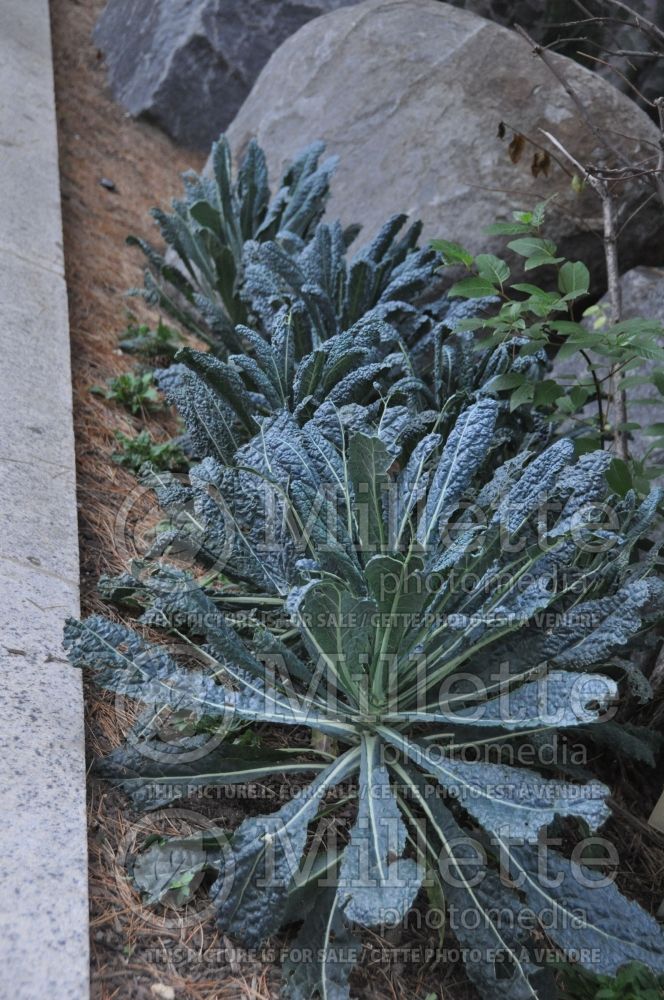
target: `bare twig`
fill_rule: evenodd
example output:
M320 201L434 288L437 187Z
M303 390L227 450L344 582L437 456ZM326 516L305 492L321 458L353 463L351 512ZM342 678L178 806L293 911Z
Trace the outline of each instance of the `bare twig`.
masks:
M598 377L591 359L587 352L583 348L580 352L587 364L593 380L595 392L595 396L598 412L600 448L604 449L604 437L605 421L603 409L602 394L601 384Z
M534 54L538 56L563 88L577 110L581 119L591 132L599 145L610 150L625 166L632 167L629 161L620 150L614 148L606 139L590 115L585 105L564 74L560 70L549 52L531 38L528 32L521 25L514 25L516 29L532 48Z
M659 197L664 204L664 172L660 169L649 171L634 172L634 165L625 153L609 139L610 130L606 129L602 131L598 126L581 98L557 64L557 58L536 42L522 26L515 24L515 29L531 47L534 54L538 56L563 88L575 107L582 121L590 131L600 147L610 152L629 174L623 180L631 179L648 181L657 191ZM579 8L588 13L582 4L578 3ZM625 4L619 3L623 9L630 10ZM660 33L664 42L664 31ZM611 0L618 4L620 0Z
M660 45L664 44L664 32L653 22L634 11L629 5L621 0L605 0L605 2L626 12L630 17L634 18L633 25L645 34L649 35Z
M618 238L622 233L633 220L649 203L655 196L655 192L651 192L646 198L628 217L621 225L618 234Z
M605 168L592 166L591 171L594 175L603 179L608 182L627 181L637 179L641 177L647 177L652 179L656 173L655 168L650 168L643 170L629 170L626 168Z
M630 58L631 57L653 59L664 59L664 52L631 50L623 49L613 50L605 48L598 44L598 46L605 54L618 57Z
M613 201L607 181L585 167L568 151L556 137L544 130L541 130L553 145L580 171L582 176L595 191L602 203L605 259L611 316L611 321L614 325L620 322L622 314L622 291L618 264L617 233ZM627 432L625 428L627 421L627 404L625 390L620 386L624 376L618 365L611 370L611 393L616 409L614 420L614 446L617 457L627 461L629 454Z
M589 15L588 17L566 21L558 21L544 22L542 27L547 29L554 28L576 27L589 24L613 24L623 26L629 23L622 19L617 17L613 17L598 15Z
M621 18L607 18L605 23L608 25L609 39L616 47L620 47L620 29L624 29L625 21ZM586 17L593 18L593 13L582 0L573 0L574 4Z
M613 199L607 186L603 182L601 187L595 186L602 201L604 232L604 243L611 317L611 321L614 325L620 322L622 315L622 290L618 263L617 236ZM614 417L614 444L617 457L626 461L629 457L628 438L625 426L627 422L627 404L625 391L622 387L623 372L616 367L611 370L611 393L616 409Z
M617 129L605 126L605 130L610 134L616 136L636 145L642 145L650 147L655 150L659 150L659 143L643 137L636 137ZM639 162L641 163L645 162L645 160Z
M625 84L628 88L632 90L635 94L643 103L652 107L654 102L649 101L636 86L629 79L622 71L608 61L597 56L581 51L580 50L577 54L585 59L604 66L617 75Z
M654 102L656 108L657 108L660 133L658 163L655 178L660 198L664 204L664 97L659 97Z
M561 153L568 161L572 163L582 176L591 186L595 187L596 182L600 180L577 160L563 145L554 135L543 129L539 129L542 133Z

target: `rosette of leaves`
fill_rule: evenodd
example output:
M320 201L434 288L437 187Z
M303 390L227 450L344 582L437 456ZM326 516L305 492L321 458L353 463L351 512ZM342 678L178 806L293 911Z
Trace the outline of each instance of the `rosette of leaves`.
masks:
M195 554L203 567L214 567L236 579L235 555L239 556L240 580L255 582L254 563L273 568L271 587L283 590L293 581L292 547L285 524L279 532L276 524L283 519L283 509L277 498L270 519L271 530L278 531L281 547L275 546L270 556L251 560L247 541L237 549L238 530L250 540L253 511L265 503L263 483L244 474L248 468L268 477L273 473L269 455L280 453L282 438L298 443L293 452L302 458L285 474L288 481L297 475L314 498L322 481L344 482L345 443L348 432L363 432L378 436L397 464L404 465L427 432L427 446L434 450L450 431L461 410L474 398L483 398L482 379L511 364L511 351L502 347L474 369L480 387L472 386L471 345L459 343L454 352L447 350L445 381L436 378L437 391L432 391L408 369L402 352L396 351L381 360L370 360L370 350L384 355L385 345L394 344L391 327L368 322L356 338L362 344L366 363L347 372L348 363L358 358L342 334L330 341L322 368L315 364L316 355L308 355L297 369L293 383L297 394L304 370L309 388L292 412L282 407L271 417L251 418L248 399L238 420L239 382L231 382L226 364L208 354L188 355L193 371L185 377L179 368L173 385L162 385L182 411L194 453L209 456L189 471L187 482L146 466L143 470L142 483L153 489L171 524L159 534L150 556L162 555L170 548ZM534 420L515 422L504 404L496 405L497 420L490 443L493 463L501 463L516 451L526 455L529 446L540 447L547 431ZM235 516L210 497L230 498L243 497L248 512L241 530ZM459 378L455 390L439 405L437 401ZM260 586L268 586L265 572L259 572ZM113 596L114 586L105 582L107 596ZM260 428L256 436L242 444L252 430ZM341 379L331 387L328 373ZM402 374L390 384L396 370ZM494 473L487 463L486 476Z
M303 330L312 350L320 349L329 339L364 321L386 321L397 331L411 373L425 379L439 406L459 387L476 389L490 378L513 370L515 344L501 344L498 352L471 349L471 339L453 336L466 322L485 315L498 298L495 288L485 296L463 301L442 293L433 276L440 262L437 250L416 248L422 223L413 223L402 238L398 236L408 217L397 214L386 223L372 243L348 261L339 224L320 224L312 241L297 256L273 243L248 243L245 252L245 281L243 293L259 320L258 327L268 341L273 337L274 321L286 307L292 327ZM542 377L545 353L535 351L529 359L518 358L517 368L533 378Z
M173 201L171 214L155 207L152 213L167 248L165 256L146 240L130 236L128 243L140 247L147 259L143 290L137 290L151 305L158 306L185 327L215 348L237 350L238 344L234 331L235 325L246 321L248 311L239 294L242 277L243 248L247 240L261 241L274 240L293 248L300 248L311 238L322 215L329 192L329 183L336 161L332 157L320 163L324 145L316 142L302 152L285 171L276 194L271 200L265 154L254 140L250 141L235 178L232 171L231 153L227 140L223 135L212 149L210 177L189 172L184 175L184 196Z
M422 228L422 222L413 222L401 236L408 216L397 213L387 221L370 244L360 250L349 261L345 235L339 223L319 224L311 241L295 254L276 242L247 242L244 255L245 271L243 294L249 306L267 329L275 310L286 304L305 318L312 329L312 338L319 343L351 327L366 314L387 320L413 340L422 337L436 321L451 312L452 316L475 315L486 303L475 304L470 308L449 302L432 281L434 271L440 262L439 254L429 247L420 249L417 244ZM417 300L427 291L431 300L425 305Z
M203 668L189 670L162 645L149 643L128 628L97 617L67 624L66 642L72 663L89 670L99 684L161 710L187 713L207 727L223 719L223 733L212 751L193 759L170 742L159 754L135 743L106 757L100 770L130 793L136 805L157 805L198 787L309 773L295 796L269 815L248 817L234 832L225 856L191 858L219 874L212 890L221 929L251 948L307 912L292 955L309 948L317 961L285 963L286 992L290 997L349 997L348 979L361 928L400 923L428 879L455 912L474 917L450 923L461 945L474 951L467 973L485 997L545 997L549 988L529 927L516 918L524 906L536 914L554 911L546 933L565 952L586 944L595 972L612 973L629 959L664 969L664 938L655 919L558 852L546 851L547 879L538 878L538 837L562 816L595 832L608 816L605 785L506 763L509 747L533 740L541 746L562 730L601 728L603 711L617 692L610 659L661 612L664 594L651 560L632 561L633 550L653 515L653 499L606 498L606 455L597 452L574 462L572 445L561 440L536 457L521 455L496 469L480 491L474 485L490 458L499 404L485 397L464 412L446 437L428 433L401 463L378 434L344 431L344 447L329 449L320 437L280 418L251 444L256 462L230 472L202 463L224 502L225 529L234 518L238 547L227 546L229 572L254 584L253 607L266 613L233 626L225 614L224 596L205 591L176 569L152 582L143 622L165 627L196 651ZM345 843L310 838L310 827L321 812L330 821L339 791L357 803ZM278 750L266 745L244 753L233 724L265 725L285 733ZM305 747L296 736L304 728L325 735L328 744ZM467 753L489 745L501 750L496 760ZM477 830L488 853L478 879ZM251 479L263 489L262 507L250 496ZM499 862L514 879L511 889L498 874ZM600 502L616 515L599 519Z
M413 418L405 408L396 407L375 424L361 407L344 423L341 413L336 413L336 435L332 419L312 419L301 428L290 414L284 412L264 423L259 434L236 453L233 466L209 458L190 470L188 482L151 469L144 478L155 490L161 506L183 533L188 527L204 564L256 594L285 595L319 562L343 576L357 575L347 502L351 478L362 470L362 458L349 448L349 438L372 440L389 459L389 475L383 478L382 487L397 490L397 498L403 496L399 528L390 544L398 546L412 516L421 509L437 458L457 438L458 427L475 423L478 414L491 413L491 425L479 425L486 434L479 462L464 453L457 458L468 474L463 499L470 509L454 516L448 545L443 547L434 571L447 571L488 525L496 515L494 505L517 503L519 495L539 497L544 509L567 510L568 517L552 529L553 537L565 530L582 530L581 514L594 517L597 504L601 526L595 545L612 549L609 561L575 550L575 559L590 559L575 586L577 593L601 593L607 579L620 579L629 570L639 544L651 527L660 497L656 491L640 505L632 493L623 498L610 494L605 474L611 455L598 451L573 462L574 448L564 439L540 456L525 449L507 462L500 462L502 439L499 428L501 405L488 396L465 411L449 434L438 414L428 433L422 433L419 417ZM502 534L493 535L494 574L511 573L513 561L501 550ZM639 562L642 571L651 571L659 551L655 547ZM648 694L641 673L635 672L634 689L643 697ZM129 595L131 576L114 593L123 603ZM318 549L333 528L339 544ZM422 515L436 520L440 514L424 505ZM630 674L628 660L620 660L620 673ZM467 436L460 439L463 450Z
M273 320L269 342L248 327L237 327L244 351L223 361L212 354L185 349L177 355L177 364L156 374L159 385L184 418L193 450L200 458L210 455L229 464L239 449L258 432L263 421L282 412L292 413L297 423L303 425L323 407L325 413L340 411L345 416L363 409L373 416L397 404L415 414L436 408L436 394L413 370L409 353L392 325L367 316L347 331L318 344L309 325L298 323L284 307Z
M386 424L405 409L413 416L421 415L420 427L440 414L449 424L464 406L486 392L494 392L495 379L515 373L533 378L542 375L547 360L543 352L523 357L515 355L518 342L502 344L487 351L478 351L471 333L454 334L454 326L467 311L450 311L427 336L431 343L431 352L409 347L394 326L370 312L348 329L320 342L313 325L285 305L271 318L268 337L244 326L236 329L243 351L223 360L211 354L186 348L178 353L175 366L156 372L158 385L180 412L188 430L191 449L200 459L209 455L230 463L236 451L257 432L264 419L285 411L293 414L300 426L311 418L336 426L340 412L342 421L363 419L381 419ZM505 436L518 446L539 426L536 413L522 414L501 420Z
M349 329L367 314L390 321L414 342L427 340L440 322L477 314L486 303L451 303L438 289L431 294L432 276L440 260L436 250L416 246L423 225L416 221L402 233L408 217L399 214L388 220L370 244L348 259L347 249L360 228L320 223L328 194L334 159L319 163L324 146L314 143L287 169L276 197L270 202L265 155L252 140L234 180L229 145L223 136L213 147L211 177L185 173L185 197L174 201L172 214L154 208L153 214L168 249L165 256L147 241L131 237L129 242L141 248L148 260L143 290L137 290L150 304L161 308L222 356L241 351L242 334L235 327L247 324L260 330L269 340L273 317L284 305L312 330L309 335L315 348L335 334ZM424 307L417 300L424 291L431 301Z

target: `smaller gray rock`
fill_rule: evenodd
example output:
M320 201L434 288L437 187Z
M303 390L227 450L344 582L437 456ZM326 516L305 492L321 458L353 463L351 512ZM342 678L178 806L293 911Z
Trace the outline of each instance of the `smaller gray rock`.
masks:
M660 322L664 326L664 268L638 267L625 273L621 278L623 305L623 321L639 317ZM644 427L664 420L664 398L653 383L630 388L628 392L628 419ZM554 377L567 376L588 379L588 369L582 358L576 356L562 363L554 364ZM630 443L630 452L634 458L642 459L651 442L640 431L634 431ZM629 375L651 376L654 362L629 371ZM649 464L660 464L664 459L664 454L658 452L650 455ZM594 404L587 404L586 414L593 417L595 412ZM604 296L599 302L599 306L608 306L608 297ZM664 331L660 345L664 347Z
M664 266L659 268L649 267L638 267L631 270L622 276L621 283L623 302L623 319L629 319L640 316L660 321L664 324Z
M133 115L147 117L185 146L207 150L235 115L271 54L283 41L311 19L357 0L169 0L163 3L152 0L110 0L94 31L94 41L105 55L110 86L114 97Z

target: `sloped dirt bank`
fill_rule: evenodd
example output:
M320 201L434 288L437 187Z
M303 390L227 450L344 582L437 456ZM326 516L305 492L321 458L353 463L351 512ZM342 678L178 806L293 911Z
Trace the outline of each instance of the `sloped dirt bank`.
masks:
M118 336L126 329L128 309L141 317L140 303L124 297L126 290L141 283L141 255L125 246L127 234L154 237L149 209L179 193L181 171L201 168L204 157L180 149L150 125L133 121L108 97L102 63L90 38L104 0L51 0L66 261L72 344L83 614L106 610L95 589L100 574L121 571L124 557L120 527L122 505L137 486L133 476L112 462L116 430L133 435L143 426L119 407L90 393L90 387L133 367L135 362L117 349ZM279 987L275 963L234 955L229 941L220 937L207 910L190 912L181 928L167 917L151 919L125 881L123 858L152 832L167 834L182 832L193 818L172 819L160 814L143 817L133 814L122 797L91 778L88 791L91 913L92 993L95 1000L144 1000L174 995L179 1000L229 1000L278 997ZM375 951L356 975L355 989L367 998L426 997L432 993L460 1000L472 995L458 966L438 967L400 961L398 953L387 963L375 957L391 944L377 937L367 942ZM88 759L121 742L126 718L113 699L87 684L86 689ZM205 807L188 802L186 811L214 817L233 827L250 811L259 811L257 800L230 800ZM404 948L435 946L436 938L415 925L398 943ZM164 438L175 429L169 414L150 417L148 426L155 439Z
M126 234L153 235L148 209L180 192L179 172L202 166L202 157L179 149L151 126L133 121L112 103L105 89L103 66L89 38L104 0L51 0L67 269L74 375L83 613L103 609L95 588L99 575L124 568L118 514L135 487L135 478L112 462L116 430L134 434L140 427L124 410L89 393L91 386L133 366L133 361L119 353L116 340L127 324L127 307L140 314L136 300L124 300L125 290L141 282L140 255L124 246ZM152 919L124 880L124 857L151 832L181 833L177 819L154 813L145 819L131 813L122 798L91 779L89 793L93 996L99 1000L149 1000L174 996L180 1000L227 1000L278 997L279 984L275 966L259 957L240 959L217 931L206 907L193 908L181 925L164 914ZM596 763L602 776L615 787L616 813L607 832L620 847L622 888L652 911L657 905L664 864L664 839L649 831L644 822L659 792L656 776L637 766L621 768L608 757ZM400 950L390 953L390 942L367 935L367 957L353 982L356 993L364 997L423 999L432 994L447 1000L465 1000L473 994L459 965L404 961L403 956L439 946L436 931L417 928L417 914L398 942ZM125 718L113 699L87 687L87 738L90 758L121 742ZM204 821L213 816L232 826L260 805L254 800L230 799L211 803L185 804ZM158 438L173 432L173 419L167 414L150 418L150 431ZM391 959L378 958L383 948ZM192 816L180 817L185 826Z

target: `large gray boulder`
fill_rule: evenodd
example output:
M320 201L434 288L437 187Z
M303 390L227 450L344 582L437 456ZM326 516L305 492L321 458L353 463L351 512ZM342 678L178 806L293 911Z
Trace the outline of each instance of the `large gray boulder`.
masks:
M110 0L94 31L94 41L105 55L110 86L114 97L133 115L147 117L184 145L207 150L212 142L232 119L270 55L286 38L311 19L355 0Z
M541 128L552 132L585 164L604 155L561 86L517 34L469 12L434 0L367 0L311 21L285 42L272 56L227 133L237 156L254 135L266 151L272 177L278 175L293 153L315 138L323 138L330 153L340 155L327 216L363 224L368 239L393 212L404 211L425 221L424 236L458 240L475 252L505 245L484 235L487 225L554 195L547 232L567 255L587 261L598 289L604 278L600 204L591 189L577 194L567 173L553 159L547 176L531 174L532 147L513 165L506 148L513 129L524 132L546 147ZM653 153L659 136L651 120L610 84L565 57L553 57L591 110L596 126L633 137L635 141L621 140L637 161ZM621 244L623 267L649 262L648 254L661 257L662 215L653 200L648 210L637 214L625 231ZM645 195L637 181L625 186L625 219ZM506 122L506 139L498 138L499 122Z

